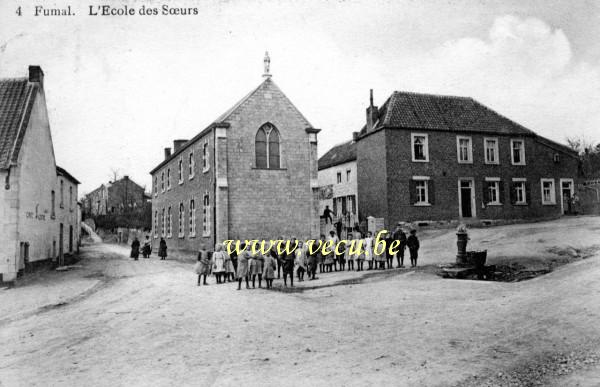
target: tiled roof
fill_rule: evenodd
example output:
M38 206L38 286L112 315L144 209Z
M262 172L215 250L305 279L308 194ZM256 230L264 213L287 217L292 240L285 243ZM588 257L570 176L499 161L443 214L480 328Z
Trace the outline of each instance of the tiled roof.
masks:
M500 134L525 135L532 136L533 132L517 123L501 115L471 98L467 97L447 96L395 91L380 109L379 119L374 128L388 127L463 132L478 132ZM360 134L365 134L366 129L364 127Z
M37 84L31 83L25 78L19 78L15 79L0 79L0 169L7 169L10 165L17 162L19 152L28 122L38 88Z
M340 164L356 160L357 159L356 150L356 144L354 140L335 146L322 156L318 161L318 170L329 168Z
M164 160L149 172L153 174L180 154L191 145L203 137L209 132L216 127L229 127L230 125L227 121L234 112L235 112L251 98L255 94L262 89L272 86L280 91L279 87L275 83L270 76L264 80L254 89L217 118L212 123L191 139L182 145L178 150L173 152L170 157ZM307 122L309 127L313 127L302 114L290 101L290 103L300 116Z
M63 176L71 181L75 184L81 184L80 182L67 171L65 169L58 166L56 166L57 175L59 176Z

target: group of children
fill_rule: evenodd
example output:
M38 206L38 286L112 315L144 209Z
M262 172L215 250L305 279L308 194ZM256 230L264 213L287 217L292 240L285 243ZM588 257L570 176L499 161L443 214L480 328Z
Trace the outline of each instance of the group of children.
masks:
M207 275L215 274L217 284L237 281L239 291L244 281L248 290L252 281L252 288L256 288L256 282L258 278L258 287L262 288L262 280L265 280L267 289L272 288L274 278L280 278L283 271L284 286L287 287L288 279L292 288L295 274L299 282L304 280L305 275L311 280L315 280L317 271L324 273L335 271L354 271L363 271L365 262L367 262L367 270L386 269L392 269L394 256L389 248L395 240L399 241L396 248L397 268L404 268L404 252L408 248L411 261L411 267L417 267L418 252L420 244L416 234L416 230L412 229L408 238L399 223L395 231L387 234L385 240L385 250L380 254L375 254L375 243L372 233L368 232L364 238L355 238L351 232L347 236L348 244L340 244L336 254L333 250L325 255L322 249L315 248L330 240L330 246L334 247L339 243L339 239L335 232L331 230L329 238L322 234L319 241L315 241L314 250L311 254L308 244L291 237L290 245L298 247L280 254L274 245L265 255L258 251L253 253L250 245L242 244L238 255L235 251L229 255L222 244L216 244L214 252L201 250L198 255L198 261L194 269L198 276L198 286L207 284ZM351 253L350 245L353 241L356 247L362 239L362 249L355 248Z

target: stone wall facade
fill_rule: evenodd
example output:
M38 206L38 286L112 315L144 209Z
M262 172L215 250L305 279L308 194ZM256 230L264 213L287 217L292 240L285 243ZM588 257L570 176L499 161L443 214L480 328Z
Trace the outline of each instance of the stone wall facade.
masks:
M213 249L215 244L227 239L275 238L281 236L305 238L318 236L319 227L318 216L317 151L316 130L312 129L310 124L271 80L267 79L252 93L238 104L219 121L214 123L171 155L152 172L153 185L152 198L155 249L163 233L170 248L192 252L202 249ZM259 169L256 164L255 141L258 130L268 122L278 130L280 137L280 169ZM177 214L172 212L173 225L171 238L164 230L162 213L164 208L168 222L168 207L178 211L179 203L184 202L187 211L192 197L196 202L196 236L191 236L187 228L179 238ZM197 169L193 179L188 179L189 155L192 151ZM203 229L204 210L203 203L207 195L209 204L208 229ZM162 187L162 176L170 171L172 181L170 189ZM186 177L183 184L178 184L178 170L180 157ZM202 170L204 148L208 151L209 167ZM189 220L187 212L184 219Z

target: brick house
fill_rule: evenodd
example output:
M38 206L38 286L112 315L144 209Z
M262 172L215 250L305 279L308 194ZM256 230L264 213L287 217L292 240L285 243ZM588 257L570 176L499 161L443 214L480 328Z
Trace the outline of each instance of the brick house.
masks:
M367 123L355 137L357 145L358 197L361 219L367 216L384 217L387 228L399 221L432 220L511 219L555 217L569 211L568 200L574 193L579 167L579 160L576 153L565 146L549 140L497 113L471 98L399 92L394 92L379 109L371 103L367 110Z
M29 66L29 76L25 78L0 79L0 180L3 184L0 190L0 270L0 281L14 281L18 273L23 270L28 263L50 259L60 262L65 254L73 251L79 238L79 223L77 199L79 182L65 170L56 166L43 83L44 74L40 66Z
M266 62L264 80L260 85L190 140L175 140L173 150L166 148L164 160L151 171L153 186L152 196L153 226L153 239L156 246L160 237L164 237L170 249L194 252L200 249L213 249L215 243L230 239L273 238L280 236L315 237L318 233L317 132L271 79Z
M83 200L85 213L89 215L105 215L113 213L120 213L138 208L142 208L150 198L145 192L145 188L136 183L126 175L122 178L102 185L84 196Z
M358 187L357 181L356 142L352 140L335 146L318 159L319 205L319 214L323 214L327 206L336 215L332 215L333 223L341 222L340 230L343 231L343 235L355 228L358 221L358 209L357 205ZM330 230L323 226L329 222L322 218L321 221L321 232L326 234Z

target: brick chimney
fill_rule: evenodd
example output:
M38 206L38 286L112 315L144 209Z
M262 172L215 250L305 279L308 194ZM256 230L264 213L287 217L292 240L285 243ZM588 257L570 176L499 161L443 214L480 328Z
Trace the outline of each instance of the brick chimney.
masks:
M366 115L367 117L366 122L366 131L369 132L373 130L374 126L377 121L379 117L378 107L373 105L373 89L370 89L370 104L368 108L366 110Z
M40 66L34 65L30 65L28 69L29 71L29 82L33 82L40 83L40 85L43 85L44 74Z
M164 156L165 160L169 158L170 158L171 154L171 149L170 147L166 147L165 149L164 147Z
M173 153L177 152L188 140L180 139L178 140L174 140L174 142Z

